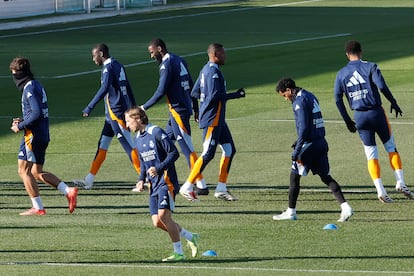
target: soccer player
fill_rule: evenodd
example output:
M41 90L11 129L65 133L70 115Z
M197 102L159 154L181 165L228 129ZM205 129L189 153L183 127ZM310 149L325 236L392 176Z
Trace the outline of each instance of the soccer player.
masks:
M141 167L141 172L137 186L138 191L144 191L144 181L148 179L150 190L149 205L151 217L154 227L160 228L168 233L173 244L174 252L172 255L162 260L163 262L182 261L185 259L181 242L180 236L185 238L192 251L192 257L196 256L198 252L198 244L199 235L188 231L176 223L172 218L172 213L174 210L174 201L179 189L179 185L174 163L179 158L179 152L172 141L163 129L157 126L153 125L148 122L148 118L144 110L139 107L133 107L126 111L126 124L133 132L137 132L135 140L135 144L138 149Z
M393 201L384 187L382 182L378 157L378 152L375 137L377 133L389 156L389 161L396 179L395 189L407 197L413 200L413 195L406 185L404 177L401 158L396 148L396 144L394 138L388 119L382 106L380 91L391 104L390 112L395 111L397 117L402 115L402 111L396 101L386 83L380 70L376 64L362 60L362 48L360 42L352 40L346 43L345 49L347 57L349 61L347 65L340 70L337 74L334 86L334 95L337 107L350 132L358 132L362 141L366 157L368 161L368 171L376 188L378 199L384 203L390 203ZM354 112L354 122L349 115L343 101L344 93L348 101L350 107Z
M40 215L46 214L40 195L37 181L41 181L57 189L66 196L69 206L69 212L73 213L76 207L78 189L75 187L68 187L65 183L52 173L43 170L43 166L45 161L46 150L50 141L47 96L44 88L40 82L35 79L31 69L30 61L26 58L22 57L16 57L11 62L9 67L18 90L22 93L21 101L22 109L22 118L14 118L10 129L16 133L24 130L24 135L21 141L18 157L18 173L23 181L26 190L32 202L32 208L19 214L23 216Z
M125 123L124 112L135 104L135 99L123 65L110 55L108 46L104 44L98 44L92 50L92 58L95 64L102 67L101 80L101 86L94 97L83 111L83 117L88 117L96 105L103 99L105 103L105 113L106 117L98 144L98 148L90 168L90 171L84 179L74 180L74 183L87 189L92 189L95 177L106 157L107 151L114 136L118 139L133 165L138 174L140 174L140 167L138 153L134 147L131 135Z
M338 220L340 222L346 221L353 215L353 211L351 207L345 199L340 186L331 176L328 157L328 145L325 136L325 131L324 122L318 100L311 92L296 86L295 81L290 78L283 78L277 83L276 92L287 100L291 101L293 109L296 126L297 138L293 145L292 160L292 168L290 176L290 183L288 195L288 209L281 214L273 216L273 220L296 220L296 205L300 190L300 182L301 176L306 176L311 171L315 174L319 175L323 183L327 185L336 199L340 204L341 210L341 214Z
M198 116L199 127L203 130L203 152L194 165L186 181L182 186L180 190L180 194L190 201L198 201L197 195L194 191L193 186L197 177L214 157L217 146L220 145L223 153L221 157L219 177L214 196L219 199L227 201L233 201L238 200L227 189L227 180L233 158L235 154L236 150L230 130L225 120L226 106L227 100L245 97L245 91L241 88L232 93L226 93L226 83L219 66L225 65L226 55L223 45L215 43L209 45L207 50L209 61L202 69L191 93L191 97L200 101L200 108L198 111L198 104L195 106Z
M193 86L193 81L189 72L187 64L184 59L168 51L165 43L161 38L156 38L149 42L148 50L150 57L156 61L159 65L159 83L157 88L152 97L140 107L147 110L163 98L164 94L166 97L170 116L165 130L169 136L173 141L177 141L180 146L182 152L186 158L190 169L192 169L198 157L194 149L191 136L190 119L192 112L192 99L190 96L191 89ZM196 177L196 187L199 195L208 195L209 192L206 183L201 174ZM198 105L197 100L193 105Z

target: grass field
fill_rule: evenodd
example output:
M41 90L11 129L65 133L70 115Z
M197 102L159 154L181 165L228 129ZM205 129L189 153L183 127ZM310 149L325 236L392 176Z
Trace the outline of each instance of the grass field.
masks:
M414 203L394 191L395 180L383 148L379 146L383 180L395 203L382 205L378 200L366 168L366 161L358 136L348 132L335 106L332 89L336 73L346 62L343 48L346 40L355 39L362 41L365 59L377 62L404 113L402 118L389 117L402 158L408 186L414 191L414 160L410 158L414 150L414 90L412 86L414 71L414 2L409 0L331 0L309 1L276 0L272 1L235 1L230 3L132 15L0 32L0 275L304 275L414 275ZM21 136L9 131L11 119L20 114L20 96L10 77L7 66L14 56L23 55L31 59L35 75L45 86L48 94L52 141L49 145L45 167L70 184L71 180L86 175L95 152L104 118L102 104L96 107L89 119L81 118L81 111L99 87L100 70L92 61L90 50L96 43L104 42L109 45L112 55L125 64L138 102L142 103L152 95L158 83L158 67L148 56L147 44L154 36L165 40L170 51L185 57L195 79L206 60L205 49L210 42L220 42L227 48L227 63L223 68L229 92L245 86L248 97L228 103L227 117L237 148L237 152L229 179L229 188L240 200L236 202L222 202L209 195L196 204L177 196L175 220L186 228L201 234L200 251L215 249L219 255L215 258L199 257L192 259L187 248L188 261L176 264L160 263L161 259L171 253L171 245L167 234L152 227L148 211L146 194L135 194L130 191L137 178L132 167L117 141L113 141L106 160L97 177L96 189L79 192L78 207L72 216L67 212L66 199L56 191L41 184L41 195L48 213L45 217L21 217L17 214L31 206L17 173L17 151ZM296 137L290 104L273 93L277 80L284 76L292 76L298 85L315 93L319 98L326 124L332 174L340 183L355 213L349 222L337 223L340 211L338 204L316 176L302 178L302 190L298 203L298 221L273 221L271 216L287 208L287 190L290 171L290 146ZM164 127L168 116L165 102L149 109L150 121ZM203 173L213 191L217 180L219 153ZM185 181L188 170L183 157L176 162L180 181ZM192 131L195 147L201 151L201 134L194 122ZM332 231L321 230L327 223L336 223L340 229ZM384 106L387 111L390 105L385 99Z

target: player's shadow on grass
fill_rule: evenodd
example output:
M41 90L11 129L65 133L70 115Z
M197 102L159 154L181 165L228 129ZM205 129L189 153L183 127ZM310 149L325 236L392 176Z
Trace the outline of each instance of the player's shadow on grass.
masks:
M324 259L328 260L339 259L339 260L344 259L368 259L368 260L372 259L376 260L385 259L414 259L414 256L403 256L381 255L376 255L372 256L297 256L291 257L287 256L269 257L248 257L232 258L210 257L203 257L195 259L187 259L186 263L218 263L216 264L223 263L245 263L252 262L271 261L294 260L311 260L316 259L314 260Z
M355 259L359 260L362 259L372 260L391 259L414 259L414 255L408 256L377 255L370 256L286 256L264 257L233 257L227 258L218 256L216 257L199 257L192 259L186 259L185 261L177 263L167 263L179 267L188 264L219 264L240 263L259 262L276 261L293 260L291 261L300 260L319 260L324 259L328 260ZM98 262L100 261L92 262L88 261L72 262L78 264L131 264L129 265L135 264L140 265L144 264L149 265L149 264L154 265L165 265L166 263L159 260L144 260L140 259L135 261L114 261Z

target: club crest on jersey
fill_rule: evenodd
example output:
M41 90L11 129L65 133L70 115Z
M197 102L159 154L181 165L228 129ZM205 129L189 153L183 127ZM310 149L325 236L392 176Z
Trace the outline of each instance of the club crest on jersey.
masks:
M151 148L155 148L153 147L155 146L153 141L151 140L149 143L149 147Z

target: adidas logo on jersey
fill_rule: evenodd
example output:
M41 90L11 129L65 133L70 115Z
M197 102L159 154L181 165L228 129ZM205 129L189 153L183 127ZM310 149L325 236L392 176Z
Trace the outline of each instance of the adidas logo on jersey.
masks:
M349 80L349 82L345 85L348 87L353 87L351 86L362 84L367 82L362 78L362 76L356 71L355 70L352 76Z
M168 203L165 196L163 200L160 204L162 206L168 206Z

